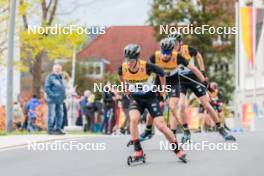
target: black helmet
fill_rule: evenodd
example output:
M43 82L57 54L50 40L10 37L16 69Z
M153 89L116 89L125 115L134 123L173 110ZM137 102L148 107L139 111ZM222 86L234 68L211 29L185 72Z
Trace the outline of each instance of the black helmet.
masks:
M172 40L174 39L169 38L165 38L160 41L160 46L162 50L172 50L174 48L175 44L176 43Z
M175 43L177 41L182 41L182 39L183 39L181 34L179 32L175 31L175 32L169 34L168 37L169 38L170 38L174 39Z
M128 59L138 59L138 58L140 54L140 46L136 44L131 44L127 45L124 49L124 57Z

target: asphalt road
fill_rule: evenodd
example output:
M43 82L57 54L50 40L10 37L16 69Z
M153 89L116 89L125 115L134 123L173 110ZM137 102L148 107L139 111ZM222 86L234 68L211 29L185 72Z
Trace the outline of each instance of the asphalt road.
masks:
M147 164L137 164L130 167L126 164L127 156L132 153L132 147L128 148L125 146L130 136L120 136L86 137L81 139L77 139L74 143L80 145L86 144L88 149L92 148L98 151L83 150L79 151L76 147L69 151L61 151L49 149L48 151L42 151L43 147L36 151L29 150L27 147L0 152L0 176L46 176L50 175L59 176L85 175L94 176L138 176L142 175L151 176L189 175L198 176L212 175L217 176L246 176L250 175L259 176L264 174L264 153L263 149L264 141L264 132L256 132L252 133L238 133L235 135L238 139L237 144L225 143L225 145L233 145L238 146L231 151L210 150L207 148L203 151L193 150L187 151L189 163L184 164L178 160L172 152L164 150L160 150L160 141L166 142L163 136L156 136L152 139L143 143L143 147L147 157ZM193 134L193 144L198 144L205 140L215 144L224 142L220 136L216 133L208 133L204 134ZM70 141L65 141L60 144L70 143Z

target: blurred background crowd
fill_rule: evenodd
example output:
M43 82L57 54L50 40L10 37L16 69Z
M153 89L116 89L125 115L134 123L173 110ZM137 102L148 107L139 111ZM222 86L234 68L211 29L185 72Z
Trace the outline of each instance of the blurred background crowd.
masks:
M60 70L62 77L63 83L65 90L66 97L63 101L62 106L62 123L59 130L66 131L67 127L70 130L76 128L85 132L108 134L129 134L129 122L128 114L129 98L113 89L109 80L104 83L105 88L100 99L96 98L95 94L90 90L85 90L82 95L77 93L71 83L71 79L67 72ZM14 116L13 123L13 128L20 131L27 131L31 132L44 131L48 131L48 107L47 95L44 91L40 97L33 94L32 97L27 100L13 103L13 112ZM189 97L188 107L187 112L188 110L189 121L191 128L197 132L206 131L214 131L213 127L214 125L210 118L204 114L198 114L198 109L199 103L193 98ZM3 105L0 109L0 130L4 130L5 124L5 108ZM224 124L225 118L234 115L227 109L223 107L222 121ZM165 106L164 117L169 125L169 116L168 111ZM145 122L147 111L142 119L141 123ZM52 126L55 126L56 117L52 122ZM52 72L48 77L53 74Z

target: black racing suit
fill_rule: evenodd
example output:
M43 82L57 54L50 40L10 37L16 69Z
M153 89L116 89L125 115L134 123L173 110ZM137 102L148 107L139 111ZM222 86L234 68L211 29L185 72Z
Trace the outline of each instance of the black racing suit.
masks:
M163 115L159 105L159 100L158 102L157 94L153 91L144 92L138 91L140 92L132 92L130 98L129 109L131 110L135 109L139 111L142 115L143 114L145 109L147 109L152 117L154 118ZM146 68L142 68L143 69L141 70L146 69L146 74L147 74L149 78L153 72L154 73L162 77L164 76L164 71L159 67L153 64L147 63L146 64ZM118 74L121 76L123 76L124 72L122 70L122 65L118 70ZM128 74L132 75L138 73L133 73L130 71L128 71ZM138 72L140 71L140 68Z

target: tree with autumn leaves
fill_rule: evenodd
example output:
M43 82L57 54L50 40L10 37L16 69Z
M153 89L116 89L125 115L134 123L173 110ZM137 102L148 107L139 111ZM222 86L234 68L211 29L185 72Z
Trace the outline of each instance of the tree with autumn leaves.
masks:
M8 5L8 1L6 0L0 0L0 27L1 25L0 32L0 63L1 65L4 64L4 57L3 59L4 55L4 52L7 48L7 44L6 46L7 40L7 28L4 27L8 19L8 10L9 12Z
M71 58L73 54L73 50L80 48L87 38L85 33L80 34L75 31L70 32L72 33L65 33L59 32L55 34L48 31L44 33L39 33L38 30L34 31L30 30L30 27L43 28L43 29L54 26L54 22L56 19L56 13L58 8L58 4L62 0L17 0L18 10L16 20L16 34L19 39L18 45L16 47L20 48L20 62L14 62L15 67L23 72L29 72L32 76L32 93L35 94L40 95L41 89L43 85L42 75L43 71L42 68L42 64L47 60L53 60L62 58L64 59ZM0 29L0 36L2 36L0 39L0 64L4 65L4 51L6 51L7 35L8 30L7 23L8 25L9 5L9 0L0 0L0 22L1 26L7 26L4 28ZM59 28L63 28L70 25L69 23L68 25L56 27ZM58 31L62 29L57 29Z
M160 25L178 26L180 24L193 24L194 28L196 26L209 25L213 27L217 27L221 26L226 27L230 27L235 26L235 0L194 0L196 1L186 0L177 1L175 0L153 0L151 12L150 11L149 23L155 27L158 40L165 35L160 35L159 31ZM221 95L225 102L228 102L231 98L234 88L232 69L234 69L233 65L234 61L235 47L235 35L222 35L205 33L201 35L202 34L183 35L184 39L184 43L188 44L198 49L199 52L203 55L210 81L216 81L223 92ZM231 72L227 72L223 67L228 66Z
M36 33L29 30L29 23L30 19L38 17L39 27L46 29L52 26L56 18L56 14L59 0L19 0L19 14L22 19L23 25L21 28L20 33L21 60L29 66L33 78L32 83L32 90L34 94L40 95L42 84L42 65L45 59L54 60L52 59L67 58L71 58L74 49L78 48L85 42L86 38L86 34L78 34L75 30L69 34L64 33L52 34L46 31L44 34L36 32Z

